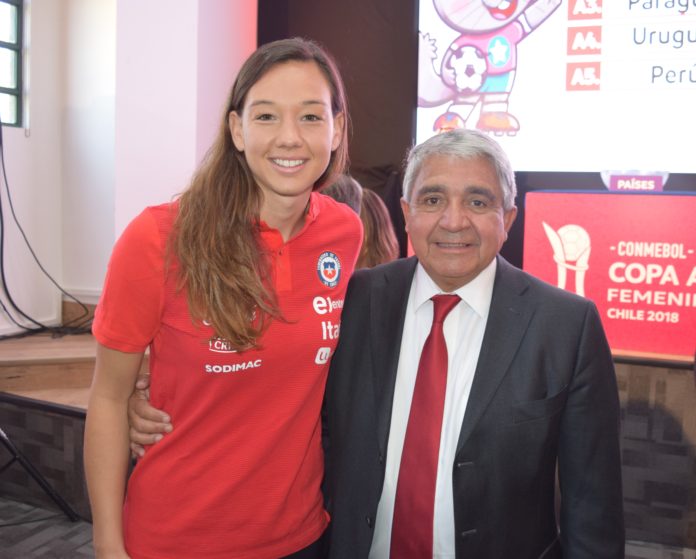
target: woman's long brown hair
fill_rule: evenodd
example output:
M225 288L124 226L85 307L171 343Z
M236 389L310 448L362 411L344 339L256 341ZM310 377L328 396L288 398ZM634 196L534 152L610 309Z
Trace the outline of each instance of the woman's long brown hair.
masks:
M346 168L348 154L348 119L344 87L333 58L314 42L298 38L268 43L255 51L242 66L233 86L216 139L179 202L179 212L175 222L171 246L179 264L179 287L187 290L189 310L194 321L205 321L211 324L217 336L226 339L237 351L254 347L272 319L281 317L272 283L272 271L259 237L259 215L262 202L262 195L243 154L233 144L228 125L228 116L233 110L242 113L248 90L275 65L290 61L307 61L316 63L328 82L331 93L333 116L344 113L346 122L339 147L332 153L328 167L314 185L315 190L331 182Z

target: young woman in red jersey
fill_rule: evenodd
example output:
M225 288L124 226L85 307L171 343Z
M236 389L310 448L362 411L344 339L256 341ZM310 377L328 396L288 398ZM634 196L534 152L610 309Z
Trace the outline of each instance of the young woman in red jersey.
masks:
M320 557L321 537L328 523L320 489L323 472L320 412L329 359L336 344L345 289L357 258L363 231L354 211L316 192L344 170L347 157L347 116L344 88L333 60L313 42L292 38L262 46L245 62L232 88L218 137L187 190L175 202L147 208L128 226L114 248L93 328L99 346L85 433L85 463L94 524L94 546L98 558L166 559L260 559ZM166 412L175 428L142 454L126 484L129 457L127 408L145 350L149 349L150 404Z

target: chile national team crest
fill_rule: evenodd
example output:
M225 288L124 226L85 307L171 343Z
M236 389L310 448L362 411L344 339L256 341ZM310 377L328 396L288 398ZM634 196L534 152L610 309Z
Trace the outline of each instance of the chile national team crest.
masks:
M321 254L318 260L317 271L320 281L329 287L334 287L337 285L340 278L341 266L339 259L333 252L327 251Z

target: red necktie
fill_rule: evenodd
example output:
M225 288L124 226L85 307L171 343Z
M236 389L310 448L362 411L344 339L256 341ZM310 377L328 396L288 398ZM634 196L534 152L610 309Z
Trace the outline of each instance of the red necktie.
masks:
M433 321L430 333L424 344L419 363L400 465L393 518L390 559L431 559L433 551L433 527L435 494L440 442L446 387L448 362L447 349L443 332L443 321L460 300L458 295L437 295L432 298L434 304Z

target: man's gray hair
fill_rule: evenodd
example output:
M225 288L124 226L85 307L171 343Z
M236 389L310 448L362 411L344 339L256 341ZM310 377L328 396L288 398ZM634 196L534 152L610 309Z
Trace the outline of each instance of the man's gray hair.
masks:
M477 130L458 129L441 133L412 148L408 156L405 170L403 190L404 198L409 202L417 176L426 160L434 156L446 156L467 159L478 157L485 157L491 162L497 175L503 194L503 209L507 211L513 208L517 191L514 172L506 154L499 144L487 135Z

